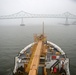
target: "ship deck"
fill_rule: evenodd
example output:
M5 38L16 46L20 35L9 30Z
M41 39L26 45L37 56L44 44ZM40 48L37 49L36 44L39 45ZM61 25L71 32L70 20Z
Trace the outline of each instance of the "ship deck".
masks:
M44 67L47 68L47 72L48 74L47 75L59 75L59 69L60 69L62 61L65 60L65 63L64 63L65 64L64 67L66 69L66 71L69 71L67 70L67 62L68 62L68 58L67 59L65 55L63 55L59 52L59 50L58 50L59 49L50 44L47 44L48 45L47 53L45 57L43 57L42 56L40 57L39 67L42 67L42 68ZM17 63L18 64L18 66L20 66L25 63L25 64L28 64L29 61L30 60L30 54L31 54L30 48L28 49L28 51L25 51L24 53L21 53L18 55L19 63ZM58 67L58 71L55 73L54 72L51 72L51 68L57 66L58 65L60 66ZM36 75L46 75L44 73L42 74L40 73ZM56 58L54 58L54 59L51 57L56 56ZM67 75L69 75L68 73ZM27 75L27 74L24 74ZM45 65L47 65L45 66ZM42 71L42 72L44 72ZM35 61L34 61L35 62ZM16 74L17 75L17 74Z

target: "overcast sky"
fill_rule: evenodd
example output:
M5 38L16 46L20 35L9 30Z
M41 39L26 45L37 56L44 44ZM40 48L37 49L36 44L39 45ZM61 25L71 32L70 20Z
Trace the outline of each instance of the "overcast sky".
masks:
M71 13L76 14L76 0L0 0L0 15L7 15L19 12L20 11L24 11L29 13L38 14L55 14L56 13L57 14L67 12L67 11Z

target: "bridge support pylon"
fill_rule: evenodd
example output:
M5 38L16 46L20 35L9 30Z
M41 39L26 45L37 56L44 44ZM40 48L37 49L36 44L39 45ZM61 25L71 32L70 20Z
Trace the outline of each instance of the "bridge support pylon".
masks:
M65 24L65 25L69 25L68 18L69 17L66 17Z
M23 22L23 17L21 18L21 22L20 26L25 26L25 24Z

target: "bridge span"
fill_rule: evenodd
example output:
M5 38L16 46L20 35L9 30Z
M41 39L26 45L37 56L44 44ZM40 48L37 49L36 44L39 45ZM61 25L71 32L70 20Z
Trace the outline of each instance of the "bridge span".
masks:
M60 14L34 14L28 13L24 11L20 11L20 12L9 15L6 15L0 16L0 20L3 19L21 19L21 24L23 24L23 19L26 18L62 18L66 19L65 22L66 25L70 24L68 23L68 19L76 19L76 15L72 14L68 12L67 12Z

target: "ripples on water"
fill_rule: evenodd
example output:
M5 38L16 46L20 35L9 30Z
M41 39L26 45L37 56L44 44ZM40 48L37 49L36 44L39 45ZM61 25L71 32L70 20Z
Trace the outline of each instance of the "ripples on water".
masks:
M12 70L13 72L14 62L14 58L20 51L22 49L27 45L31 43L32 41L33 43L33 36L35 33L39 33L37 34L41 33L42 26L0 26L0 75L9 75L7 74L11 75ZM65 52L70 59L70 69L71 75L75 75L76 73L76 26L73 25L69 26L64 26L60 25L62 26L45 26L45 32L47 36L47 38L48 40L53 42L60 46Z

